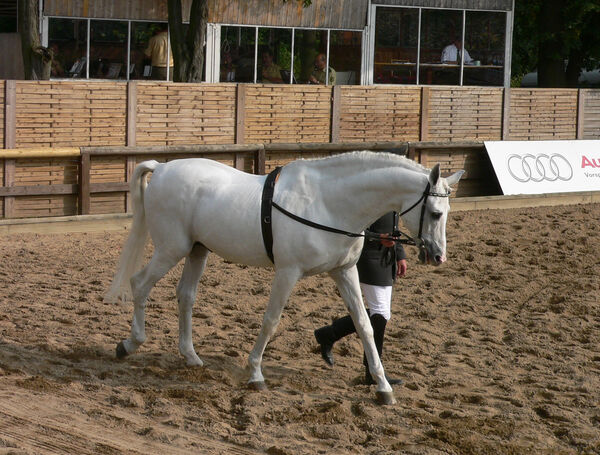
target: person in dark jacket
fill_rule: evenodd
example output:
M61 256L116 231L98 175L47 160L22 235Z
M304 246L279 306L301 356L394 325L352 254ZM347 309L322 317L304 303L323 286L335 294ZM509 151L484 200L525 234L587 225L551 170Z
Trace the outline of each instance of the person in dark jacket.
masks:
M406 275L407 266L406 257L402 245L391 240L366 240L357 265L361 288L368 310L370 321L373 328L375 344L380 358L382 354L385 328L391 316L391 307L392 285L396 278ZM326 363L333 366L334 362L332 349L335 342L346 336L356 332L351 316L347 315L334 321L331 325L322 327L314 331L315 337L320 346L321 354ZM389 234L396 230L398 225L398 216L396 212L390 212L377 220L366 231L381 234ZM362 357L366 368L364 381L368 384L375 384L368 367L366 356ZM390 384L401 384L402 380L386 378Z

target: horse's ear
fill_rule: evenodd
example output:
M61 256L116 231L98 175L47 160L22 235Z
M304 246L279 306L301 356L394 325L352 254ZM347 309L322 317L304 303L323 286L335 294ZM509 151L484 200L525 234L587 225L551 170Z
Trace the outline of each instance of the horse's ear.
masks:
M429 180L430 183L432 187L435 187L440 177L440 165L438 162L432 169L430 173Z
M466 171L462 170L461 170L445 178L449 186L452 186L458 183L458 182L464 173Z

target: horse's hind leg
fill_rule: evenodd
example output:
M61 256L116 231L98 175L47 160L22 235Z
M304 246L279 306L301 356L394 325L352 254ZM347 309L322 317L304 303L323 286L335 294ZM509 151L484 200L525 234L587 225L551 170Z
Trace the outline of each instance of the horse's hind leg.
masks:
M198 356L195 351L192 340L192 310L196 297L198 283L205 267L208 254L208 249L197 242L187 257L181 279L177 288L177 296L179 308L179 349L181 354L186 360L187 365L192 366L202 366L203 362Z
M117 345L116 354L118 358L122 358L136 351L144 342L146 338L145 331L145 308L147 298L151 290L158 280L164 276L183 256L183 254L177 258L175 256L163 254L157 249L156 249L149 264L136 274L132 276L131 283L134 305L134 310L130 337L122 341Z
M294 286L297 281L302 275L301 270L291 269L280 269L276 271L271 290L270 299L263 318L263 322L260 333L250 354L248 360L250 371L249 385L256 389L265 389L264 379L261 369L262 359L264 351L269 340L273 335L280 320L282 312Z

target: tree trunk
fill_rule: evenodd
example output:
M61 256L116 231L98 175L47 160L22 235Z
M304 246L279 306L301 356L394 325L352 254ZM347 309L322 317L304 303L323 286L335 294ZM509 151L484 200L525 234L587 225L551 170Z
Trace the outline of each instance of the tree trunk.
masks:
M19 0L18 4L19 18L19 28L21 40L25 79L30 80L48 80L50 77L52 56L49 50L41 45L38 27L39 21L39 0Z
M539 29L540 35L539 52L538 75L538 87L563 87L566 85L565 72L562 49L564 45L561 35L562 27L562 13L564 5L562 0L547 0L542 5L539 17Z
M206 37L206 33L208 12L207 0L193 0L190 13L190 22L186 32L182 20L182 11L181 0L168 0L168 16L172 50L174 62L174 81L179 82L201 82L203 76L204 54L204 46Z

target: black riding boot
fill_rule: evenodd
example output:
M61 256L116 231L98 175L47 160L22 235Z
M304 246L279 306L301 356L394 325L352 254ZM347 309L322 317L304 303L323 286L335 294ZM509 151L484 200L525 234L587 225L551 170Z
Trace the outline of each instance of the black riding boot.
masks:
M335 365L332 352L333 344L340 339L356 331L351 317L349 315L336 320L330 325L315 330L314 333L316 339L320 346L321 355L325 362L331 366Z
M387 321L381 314L375 314L369 317L373 328L373 335L376 348L381 360L385 329ZM363 362L365 366L365 380L366 384L376 384L376 382L371 375L366 357L363 353ZM400 385L404 382L400 379L389 378L386 374L386 378L389 384L394 385Z

